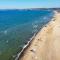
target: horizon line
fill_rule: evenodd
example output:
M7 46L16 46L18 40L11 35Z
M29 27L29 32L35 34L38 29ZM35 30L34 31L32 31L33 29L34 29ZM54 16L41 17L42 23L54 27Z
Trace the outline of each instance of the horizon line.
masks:
M0 8L0 10L4 10L7 9L5 10L9 9L7 10L18 9L49 9L56 8L60 8L60 7L43 7L37 8L39 7L35 8Z

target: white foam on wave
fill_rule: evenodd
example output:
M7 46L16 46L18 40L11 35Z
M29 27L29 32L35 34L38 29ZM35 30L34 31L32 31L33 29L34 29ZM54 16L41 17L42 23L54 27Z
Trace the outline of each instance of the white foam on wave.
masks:
M33 28L37 28L38 26L39 25L34 25Z
M6 40L6 44L7 43L10 41Z
M33 33L34 33L38 31L37 26L38 28L38 24L32 24L33 28L32 34Z
M34 29L33 32L37 32L38 30L39 29Z
M8 31L6 30L5 29L4 34L7 34Z
M43 20L47 19L46 15L43 19L45 19Z

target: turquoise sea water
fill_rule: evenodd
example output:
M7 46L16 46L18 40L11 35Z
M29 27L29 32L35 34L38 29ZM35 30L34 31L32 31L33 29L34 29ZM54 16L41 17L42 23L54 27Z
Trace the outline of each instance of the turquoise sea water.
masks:
M34 35L33 34L40 30L41 27L42 29L42 26L49 22L53 16L53 11L51 10L40 10L36 9L38 10L0 10L0 60L14 60L14 58L18 52L20 52L22 48L27 42L29 39L30 38Z

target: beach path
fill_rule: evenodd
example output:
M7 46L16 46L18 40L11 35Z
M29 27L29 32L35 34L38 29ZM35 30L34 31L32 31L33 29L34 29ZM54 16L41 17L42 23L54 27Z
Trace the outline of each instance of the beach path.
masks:
M53 20L49 22L46 26L42 28L40 32L38 32L38 33L34 39L31 44L26 50L24 53L24 55L19 59L22 60L60 60L60 13L56 12L55 13Z

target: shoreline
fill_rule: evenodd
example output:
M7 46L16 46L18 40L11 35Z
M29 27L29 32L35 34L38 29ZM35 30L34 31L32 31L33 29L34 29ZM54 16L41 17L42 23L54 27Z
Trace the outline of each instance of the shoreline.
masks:
M54 11L55 15L54 13L54 18L47 24L42 28L40 32L38 32L33 41L32 43L31 41L31 45L25 50L27 51L24 51L24 55L20 58L18 59L21 60L60 60L60 56L59 51L60 53L60 46L59 48L60 42L60 33L59 35L60 29L60 22L59 24L60 20L59 16L60 18L60 13L56 11Z
M29 40L27 44L23 46L23 50L22 48L21 52L19 52L15 58L15 60L21 60L19 59L23 57L25 52L29 47L32 43L36 36L37 35L41 32L42 29L43 31L43 28L47 26L49 23L54 20L54 15L53 18L51 20L51 21L50 21L46 24L42 26L43 27L38 30L40 31L38 31L35 33L34 34Z
M36 36L36 32L32 37L33 38L29 38L31 39L26 43L28 44L24 45L21 51L21 52L18 53L16 58L15 59L15 60L19 60L19 59L27 48L28 48L35 37Z

